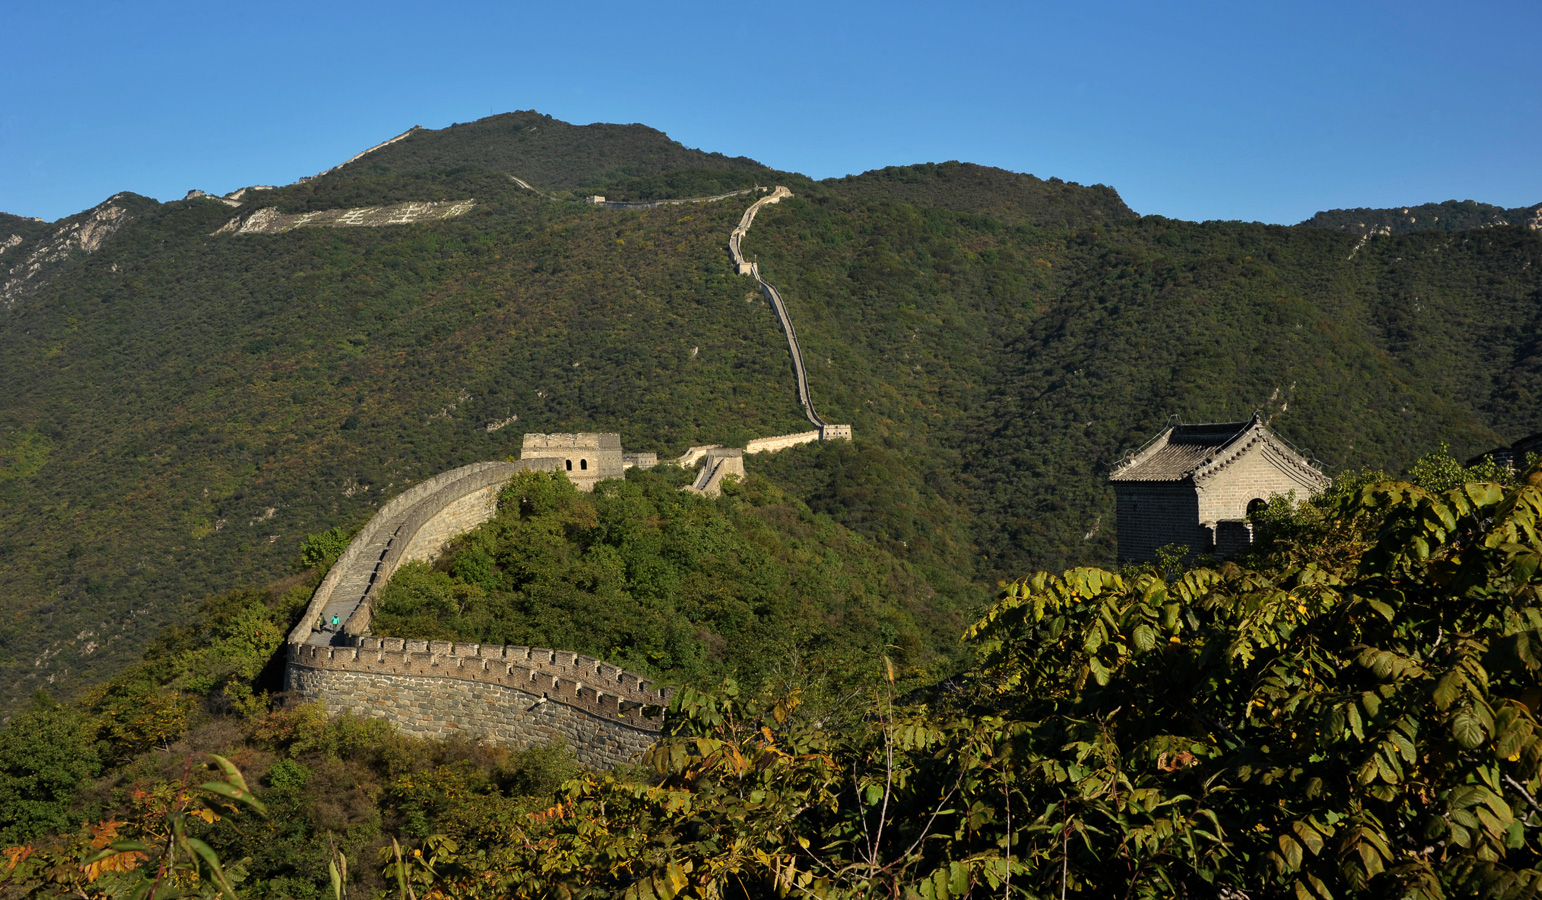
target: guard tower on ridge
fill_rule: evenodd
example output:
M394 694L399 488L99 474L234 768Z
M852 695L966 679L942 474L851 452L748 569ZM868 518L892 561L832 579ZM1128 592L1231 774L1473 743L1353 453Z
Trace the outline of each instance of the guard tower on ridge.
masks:
M1153 561L1159 548L1171 545L1187 546L1190 554L1232 555L1249 547L1253 534L1247 515L1262 507L1272 496L1294 493L1301 499L1316 495L1330 482L1311 462L1271 432L1262 417L1256 414L1247 422L1171 426L1115 468L1109 477L1116 493L1119 558L1129 561Z
M581 491L592 491L597 482L604 479L624 477L623 452L619 433L525 433L520 459L556 458L563 464L560 468Z

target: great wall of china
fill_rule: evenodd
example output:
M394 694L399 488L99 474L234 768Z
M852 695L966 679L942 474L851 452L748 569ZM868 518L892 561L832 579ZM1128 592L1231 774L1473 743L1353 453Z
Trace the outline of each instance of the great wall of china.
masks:
M286 690L297 699L321 701L330 709L386 719L410 735L487 740L522 748L563 740L582 764L604 770L633 759L657 739L661 708L669 703L672 691L604 662L570 651L377 637L369 634L374 600L401 564L433 560L452 539L493 518L503 486L520 471L573 471L573 459L530 456L517 461L476 463L446 472L413 487L386 503L358 533L319 585L303 617L287 638ZM850 426L826 424L813 408L796 334L779 293L759 276L757 264L745 260L739 245L759 209L792 194L781 186L746 210L729 241L736 272L752 275L778 312L792 354L800 403L818 430L757 439L740 448L709 445L690 448L676 463L686 468L704 462L689 491L715 496L728 476L744 477L743 457L821 440L851 438ZM583 454L581 435L532 435L546 443L572 438L573 454ZM711 202L747 192L674 202ZM251 233L233 221L222 233ZM609 208L637 208L638 204L613 204L591 197ZM613 450L618 461L624 457L617 442Z

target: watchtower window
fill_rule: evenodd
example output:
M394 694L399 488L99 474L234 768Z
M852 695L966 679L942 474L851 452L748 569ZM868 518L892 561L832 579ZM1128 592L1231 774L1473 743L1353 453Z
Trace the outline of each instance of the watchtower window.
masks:
M580 466L581 470L587 470L587 459L580 459Z
M570 472L573 468L571 458L566 461L566 470Z
M1246 510L1249 517L1262 511L1267 508L1267 502L1260 498L1255 498L1248 503Z

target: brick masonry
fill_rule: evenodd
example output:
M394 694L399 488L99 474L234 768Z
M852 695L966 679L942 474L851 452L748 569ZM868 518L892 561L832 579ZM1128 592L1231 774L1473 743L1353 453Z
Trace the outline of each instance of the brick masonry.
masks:
M636 760L657 739L657 731L601 720L561 704L548 701L520 689L449 678L341 671L297 667L291 670L291 690L301 698L321 700L332 709L342 708L367 717L388 720L405 734L428 738L468 737L525 749L561 741L573 750L580 763L601 770Z
M512 463L478 463L447 472L414 487L385 505L357 536L317 589L306 615L289 637L285 687L295 699L321 701L331 710L390 720L406 733L432 737L460 736L527 748L561 738L585 765L605 769L636 757L657 738L659 709L669 703L670 692L619 668L577 653L537 648L381 638L369 635L373 598L402 562L434 559L451 539L493 517L502 487L517 470L562 470L560 460L543 458ZM342 628L329 627L334 613L342 622Z
M1159 483L1116 483L1114 487L1116 498L1119 557L1132 560L1155 560L1158 548L1174 544L1186 546L1192 552L1205 552L1209 539L1208 533L1199 523L1199 503L1192 484L1187 482Z
M1225 556L1244 551L1252 541L1252 529L1246 521L1250 506L1276 496L1294 495L1298 500L1316 495L1329 481L1306 459L1278 440L1257 414L1250 422L1171 427L1119 466L1109 475L1116 494L1119 557L1131 561L1154 561L1158 549L1171 545L1187 546L1189 555L1215 553Z
M660 725L656 709L668 704L671 692L622 669L581 654L538 648L364 637L349 637L351 646L288 645L287 690L297 699L321 701L333 712L345 712L392 721L406 733L428 737L459 736L522 747L538 746L562 737L583 764L604 769L633 759L656 740Z

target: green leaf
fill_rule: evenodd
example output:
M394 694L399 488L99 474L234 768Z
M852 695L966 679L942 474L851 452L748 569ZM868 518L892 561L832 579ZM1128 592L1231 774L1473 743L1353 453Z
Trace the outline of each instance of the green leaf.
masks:
M1149 652L1155 647L1157 638L1156 632L1149 626L1143 623L1136 626L1133 632L1132 637L1135 647L1142 652Z
M151 846L141 842L124 840L112 842L108 847L103 849L87 858L83 864L88 865L122 853L133 852L148 852L152 850Z
M262 815L266 815L266 806L249 792L225 782L209 782L199 786L201 790L210 792L234 801L247 804Z
M1323 845L1323 838L1311 824L1303 820L1292 823L1292 830L1308 851L1314 855L1319 853Z
M214 879L220 888L222 893L230 900L238 900L223 871L217 855L209 845L196 838L187 838L186 843L197 855L203 859Z
M1098 657L1094 656L1088 658L1088 665L1095 680L1101 686L1105 686L1109 683L1111 671Z
M250 791L238 768L223 756L210 753L209 755L225 775L227 781L242 791Z
M1293 872L1300 869L1303 858L1303 849L1301 844L1290 835L1279 835L1278 840L1285 865L1284 872Z
M1450 707L1462 694L1462 690L1466 685L1466 677L1458 671L1453 670L1440 678L1436 685L1433 695L1433 699L1438 710L1444 710Z
M1454 739L1465 748L1471 750L1482 745L1486 737L1480 720L1468 709L1462 709L1453 716L1451 724L1451 732Z
M1357 739L1364 741L1364 733L1361 719L1358 707L1353 703L1348 703L1345 709L1350 730Z

